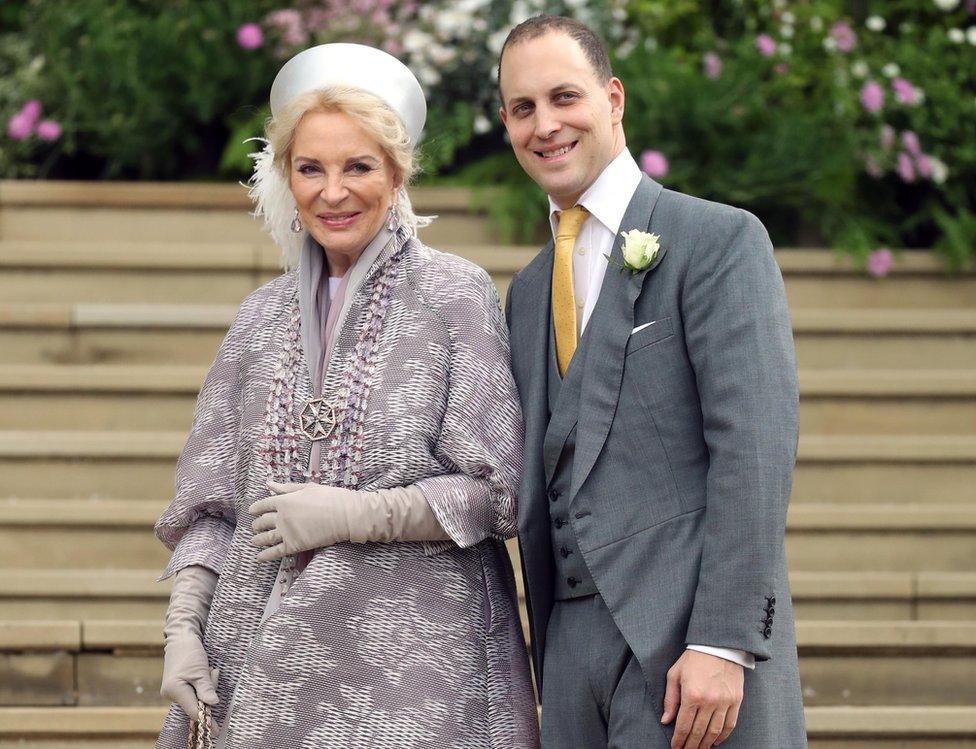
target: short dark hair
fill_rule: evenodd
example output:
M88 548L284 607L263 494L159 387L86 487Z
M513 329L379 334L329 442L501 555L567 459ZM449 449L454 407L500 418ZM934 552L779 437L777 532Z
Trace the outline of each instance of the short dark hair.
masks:
M584 53L600 83L605 85L613 75L608 53L604 44L597 34L589 27L576 19L562 16L544 14L530 18L514 27L507 36L499 55L498 72L498 86L501 91L501 63L506 49L515 44L537 38L551 32L557 32L565 34L577 42Z

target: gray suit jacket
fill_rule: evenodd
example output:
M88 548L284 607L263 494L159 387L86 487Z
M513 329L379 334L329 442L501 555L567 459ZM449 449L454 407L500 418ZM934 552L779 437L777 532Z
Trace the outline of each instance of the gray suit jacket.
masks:
M677 194L644 177L633 197L619 230L639 229L660 235L660 253L649 268L636 274L608 267L599 299L584 332L582 387L578 413L557 410L548 417L546 376L552 243L513 279L506 303L514 371L525 419L526 447L519 503L519 535L537 681L541 678L546 628L552 606L553 570L545 492L563 444L574 424L578 428L568 514L585 562L605 602L641 666L656 704L663 705L666 672L689 643L739 649L755 654L758 668L746 672L746 690L738 728L725 746L790 748L806 746L784 546L786 516L798 435L798 391L792 334L784 287L768 236L760 222L746 211ZM611 256L620 262L620 235Z

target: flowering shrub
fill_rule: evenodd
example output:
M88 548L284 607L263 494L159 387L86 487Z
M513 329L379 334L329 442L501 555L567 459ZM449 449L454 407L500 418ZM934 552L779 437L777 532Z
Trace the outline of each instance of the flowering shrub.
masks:
M20 0L0 5L0 18L12 33L0 34L0 166L5 176L180 178L242 177L248 169L246 138L262 133L269 85L282 60L310 44L337 41L372 43L403 59L418 76L428 97L429 115L423 148L427 178L501 188L489 204L506 240L544 235L544 200L510 156L497 115L496 68L498 53L510 26L541 11L571 14L595 27L606 38L627 93L627 141L646 173L676 189L749 208L763 219L778 244L827 244L853 252L877 276L890 264L890 247L936 247L955 267L971 261L976 240L976 0L872 0L854 5L836 0L776 0L755 4L734 0L702 5L692 0L228 0L148 4L135 0Z
M742 4L726 3L722 13L709 17L684 4L642 3L646 13L630 17L643 29L644 49L622 51L614 68L626 85L628 143L636 153L647 150L664 153L671 167L664 184L698 195L747 207L762 217L779 243L826 243L852 252L876 274L890 262L890 251L879 247L936 247L954 268L971 261L976 241L976 0L896 0L868 3L863 16L844 15L845 4L823 0L807 2L772 1L748 12Z

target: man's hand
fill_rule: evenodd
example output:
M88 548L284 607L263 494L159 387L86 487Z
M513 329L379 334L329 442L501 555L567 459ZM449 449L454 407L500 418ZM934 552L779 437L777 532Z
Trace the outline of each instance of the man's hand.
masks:
M671 749L708 749L721 743L731 734L736 724L743 696L744 670L740 665L716 656L687 649L668 672L662 723L667 724L677 717Z

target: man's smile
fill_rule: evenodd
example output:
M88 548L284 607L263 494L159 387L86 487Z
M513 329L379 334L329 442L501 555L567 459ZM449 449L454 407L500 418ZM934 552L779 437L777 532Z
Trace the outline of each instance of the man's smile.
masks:
M533 150L533 153L547 163L551 163L559 161L575 149L579 142L578 139L569 143L556 146L552 146L544 150Z

